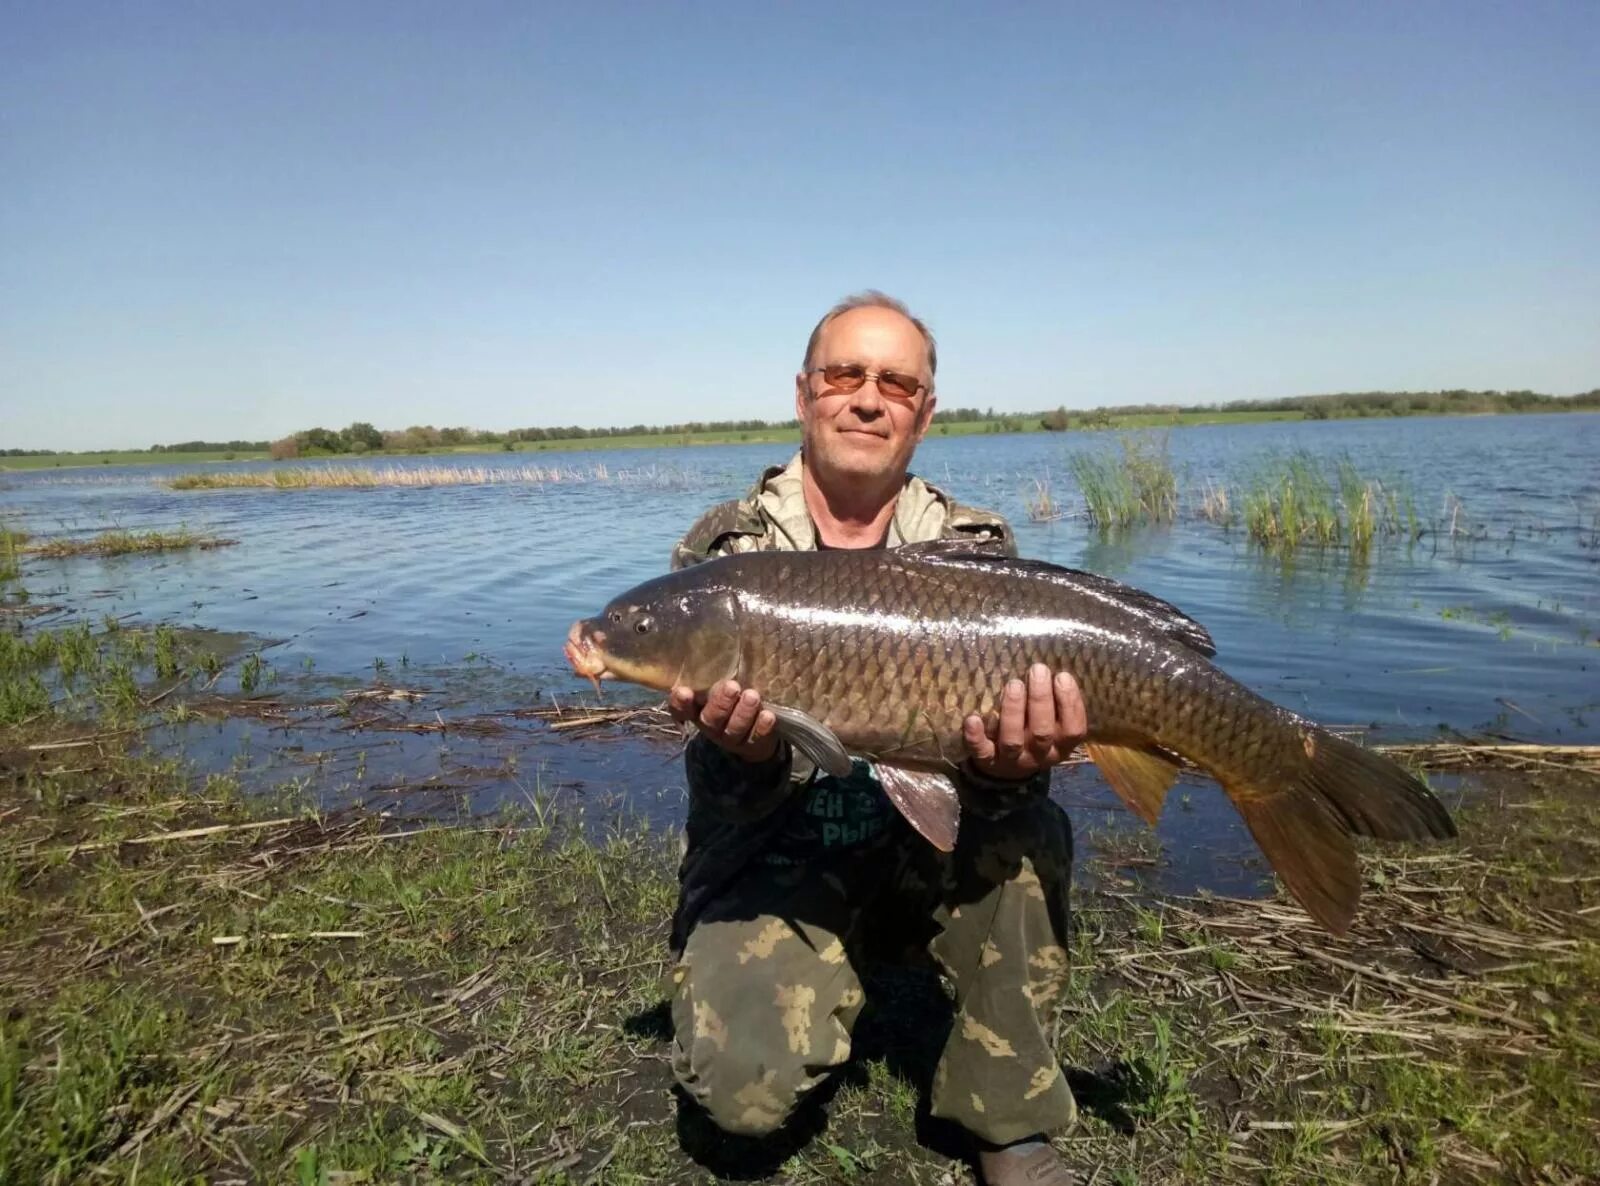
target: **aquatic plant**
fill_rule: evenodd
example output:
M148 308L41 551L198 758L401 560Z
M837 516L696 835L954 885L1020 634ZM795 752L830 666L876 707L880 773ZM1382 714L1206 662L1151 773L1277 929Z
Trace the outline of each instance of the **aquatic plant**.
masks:
M1403 485L1365 476L1347 455L1334 462L1331 475L1323 461L1304 451L1267 462L1253 475L1243 493L1243 517L1250 539L1270 549L1288 552L1303 546L1347 546L1355 556L1364 555L1379 537L1417 538L1421 533L1412 497Z
M0 582L15 580L21 573L18 555L28 538L27 532L11 528L0 522Z
M97 631L82 622L68 626L32 632L0 632L0 726L19 724L60 708L73 713L94 706L104 713L123 716L135 715L147 706L140 680L146 672L163 681L180 681L216 672L220 660L197 636L164 624L151 629L109 628Z
M1120 439L1120 456L1101 451L1077 453L1071 460L1074 475L1084 496L1089 519L1101 528L1128 526L1141 523L1170 522L1177 514L1177 480L1168 456L1168 442L1165 435L1155 438L1127 435Z
M228 489L275 489L417 487L504 484L550 484L618 481L651 487L684 488L699 482L697 473L675 467L652 466L613 472L603 461L584 466L360 466L311 466L224 472L208 472L179 475L166 483L173 490Z
M1049 476L1032 478L1032 492L1023 494L1023 499L1030 521L1037 522L1051 522L1064 518L1067 513L1053 498Z
M24 550L50 559L89 555L108 556L192 549L206 550L235 545L238 540L196 533L184 526L175 531L132 532L121 530L112 530L88 538L57 538L30 545Z
M608 482L612 476L603 463L581 469L573 466L310 466L217 474L182 474L167 483L174 490L305 490L330 487L334 490L365 490L376 487L475 487L507 482Z
M1201 493L1197 512L1203 519L1231 530L1237 516L1227 488L1207 478Z

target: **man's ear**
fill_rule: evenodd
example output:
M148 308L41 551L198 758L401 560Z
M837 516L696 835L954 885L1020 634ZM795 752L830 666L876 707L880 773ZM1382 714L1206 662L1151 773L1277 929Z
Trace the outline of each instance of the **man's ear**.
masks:
M805 424L809 407L809 385L807 376L802 372L796 374L795 383L795 405L796 419Z
M916 433L916 440L919 444L926 434L931 424L937 401L935 395L930 391L925 400L923 406L919 411Z

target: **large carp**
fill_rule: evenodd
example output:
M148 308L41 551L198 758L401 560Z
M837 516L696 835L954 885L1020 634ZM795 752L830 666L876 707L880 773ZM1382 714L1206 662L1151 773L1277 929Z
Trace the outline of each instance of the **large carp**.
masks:
M946 851L955 843L959 802L948 776L964 760L963 719L970 713L995 713L1004 685L1037 662L1074 675L1085 702L1089 732L1086 749L1116 793L1152 825L1179 770L1176 758L1186 759L1219 781L1276 872L1311 915L1336 933L1348 929L1361 890L1352 834L1395 841L1454 836L1451 816L1422 783L1393 762L1256 695L1208 661L1216 649L1204 628L1170 604L1139 590L1093 574L974 550L969 543L942 541L893 549L752 553L713 560L642 583L570 629L565 653L576 671L594 681L613 677L658 689L686 685L701 693L728 677L758 690L777 717L778 732L825 771L848 774L851 751L873 759L888 794L919 832Z

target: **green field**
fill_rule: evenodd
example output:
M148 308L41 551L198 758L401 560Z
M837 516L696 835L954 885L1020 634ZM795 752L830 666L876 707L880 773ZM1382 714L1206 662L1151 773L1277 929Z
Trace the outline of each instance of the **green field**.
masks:
M0 458L0 471L11 471L146 464L172 464L176 465L237 460L261 460L268 456L263 452L195 452L191 453L157 452L146 450L76 453L56 453L27 456L11 456Z

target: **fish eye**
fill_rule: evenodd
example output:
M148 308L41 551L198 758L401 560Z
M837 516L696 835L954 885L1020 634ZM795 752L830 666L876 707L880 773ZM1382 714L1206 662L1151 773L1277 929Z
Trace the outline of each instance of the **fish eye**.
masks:
M634 628L637 633L642 634L649 633L653 626L653 622L651 618L647 616L641 616L635 623Z

